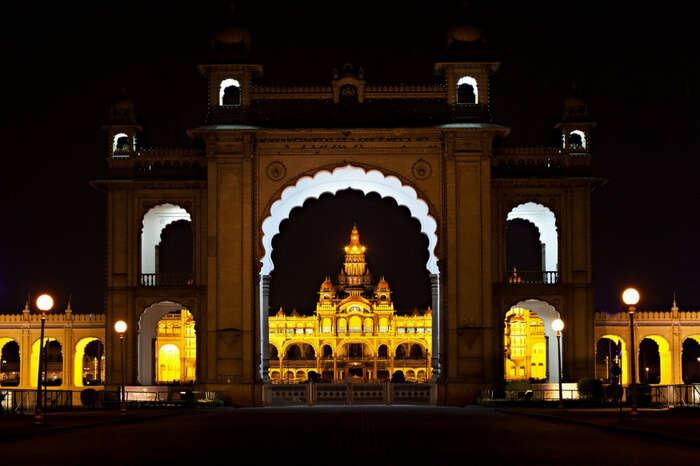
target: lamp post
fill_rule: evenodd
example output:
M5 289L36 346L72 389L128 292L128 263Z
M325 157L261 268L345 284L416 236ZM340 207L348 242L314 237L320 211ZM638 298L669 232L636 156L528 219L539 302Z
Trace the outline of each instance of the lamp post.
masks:
M640 299L640 293L634 288L626 288L622 294L622 301L628 306L628 310L630 326L630 332L631 364L631 381L630 385L631 393L631 414L636 416L637 412L636 372L636 362L635 347L636 345L634 331L634 314L636 310L636 306Z
M561 336L561 332L564 328L564 323L559 317L553 321L551 325L553 330L556 331L557 341L557 358L558 362L559 402L559 407L563 408L564 404L563 403L562 375L562 365L561 342L560 344Z
M124 340L124 335L127 329L127 325L125 321L121 320L115 322L114 329L119 334L121 351L121 356L120 360L121 364L121 383L120 392L121 396L120 411L122 414L126 414L125 386L125 363Z
M38 362L37 387L34 422L40 424L44 424L46 420L46 406L41 406L42 365L43 360L43 373L45 379L46 365L46 360L45 356L46 350L44 345L45 322L47 313L53 308L54 302L53 297L45 293L39 296L36 300L36 305L40 312L41 325L40 330L40 344ZM46 391L45 386L43 391Z

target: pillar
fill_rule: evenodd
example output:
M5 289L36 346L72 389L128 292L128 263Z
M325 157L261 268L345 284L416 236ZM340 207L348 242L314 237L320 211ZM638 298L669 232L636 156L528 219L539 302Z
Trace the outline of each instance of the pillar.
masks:
M440 358L439 337L440 333L440 307L439 284L439 274L430 274L431 289L432 309L432 358L431 362L432 368L432 374L431 381L436 382L440 374L439 360ZM392 371L393 369L393 355L392 357Z
M261 345L261 352L260 375L261 380L265 383L270 383L269 374L269 299L270 275L261 275L261 295L260 328L261 333L260 337ZM280 364L283 358L283 355L279 355ZM280 377L282 377L282 372L280 372Z
M682 341L680 324L674 323L672 330L672 338L670 352L672 371L672 376L671 383L675 385L683 384L682 373Z

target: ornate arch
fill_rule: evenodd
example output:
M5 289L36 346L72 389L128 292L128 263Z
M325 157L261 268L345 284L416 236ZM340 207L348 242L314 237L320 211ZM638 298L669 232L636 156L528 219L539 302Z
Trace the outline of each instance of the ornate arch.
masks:
M303 206L304 201L310 198L317 198L326 192L335 193L340 190L352 188L360 190L364 193L377 192L383 197L391 197L400 205L408 208L412 216L418 220L421 226L421 232L428 237L428 260L426 267L431 274L439 274L438 261L435 253L437 245L437 221L431 213L430 205L422 198L414 187L405 184L395 175L386 175L378 169L368 169L348 164L347 165L333 168L316 170L313 176L301 175L293 184L282 188L281 194L276 194L269 208L269 216L262 221L262 238L263 256L261 260L261 275L269 275L275 267L272 261L272 239L279 231L280 222L289 217L292 208Z

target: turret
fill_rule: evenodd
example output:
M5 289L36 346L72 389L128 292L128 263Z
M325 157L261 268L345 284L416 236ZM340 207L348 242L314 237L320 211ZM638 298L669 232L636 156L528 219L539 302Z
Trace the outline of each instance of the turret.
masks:
M589 154L591 147L591 133L596 124L589 116L587 106L584 100L577 95L576 87L572 85L572 90L563 103L562 121L558 123L555 127L561 131L562 147L571 153L576 153Z
M108 154L110 158L127 158L134 155L137 149L137 135L141 132L142 128L137 122L135 114L133 101L127 96L126 92L123 88L121 93L114 101L110 107L109 111L108 122L103 127L107 135Z

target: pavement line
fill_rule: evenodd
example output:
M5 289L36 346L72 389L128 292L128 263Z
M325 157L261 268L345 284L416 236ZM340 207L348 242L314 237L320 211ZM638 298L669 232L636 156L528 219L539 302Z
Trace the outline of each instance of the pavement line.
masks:
M559 422L594 428L601 430L626 434L636 436L641 436L668 442L696 448L700 448L700 441L691 440L656 432L617 426L599 424L552 415L537 413L530 413L515 411L511 411L501 408L493 408L498 412L506 414L517 415L536 418L552 422Z
M144 421L149 421L157 419L176 416L185 414L185 412L170 413L158 414L134 418L127 418L114 420L67 426L54 427L40 430L3 435L0 439L0 443L49 434L53 434L89 428L107 426L114 426L128 424L132 424Z

